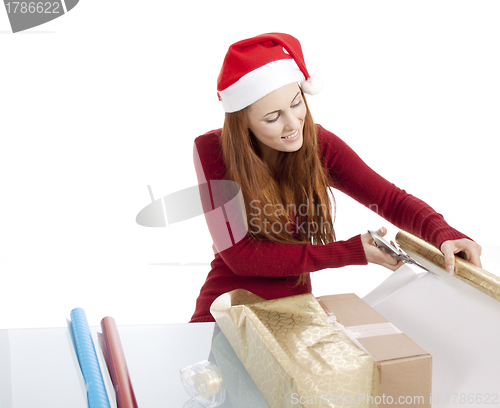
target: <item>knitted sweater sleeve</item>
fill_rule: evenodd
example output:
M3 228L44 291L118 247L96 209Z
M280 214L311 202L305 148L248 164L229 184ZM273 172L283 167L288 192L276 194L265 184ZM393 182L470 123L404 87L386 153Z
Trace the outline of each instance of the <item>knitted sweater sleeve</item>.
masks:
M360 235L345 241L339 241L324 245L301 244L301 245L276 243L269 241L253 239L247 234L235 242L231 228L232 223L227 218L227 214L221 210L221 204L215 204L213 199L214 181L225 179L226 169L223 161L220 143L220 129L208 133L195 139L194 150L194 162L199 185L201 201L209 229L214 242L214 251L228 266L236 275L259 277L282 277L302 274L328 268L334 268L349 265L363 265L367 263ZM231 245L224 243L222 238L230 235ZM212 220L219 218L218 223ZM217 248L223 249L218 252ZM229 234L224 233L228 230Z
M452 239L467 238L467 236L449 226L441 215L424 202L392 184L374 171L367 165L360 158L348 145L335 135L318 125L318 137L320 148L324 163L333 181L333 186L369 208L399 228L410 232L435 245L439 248L444 241Z

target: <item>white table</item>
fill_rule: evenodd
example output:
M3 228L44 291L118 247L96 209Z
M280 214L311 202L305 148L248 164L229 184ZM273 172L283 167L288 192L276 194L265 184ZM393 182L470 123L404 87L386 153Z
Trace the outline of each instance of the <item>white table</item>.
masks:
M69 327L60 328L0 330L0 408L87 408L87 403L84 381L72 343ZM120 337L136 398L140 408L167 407L181 408L190 398L181 384L179 370L189 365L220 355L220 346L226 355L233 350L227 350L227 344L220 342L225 341L217 327L217 344L214 337L215 323L130 326L118 326ZM114 392L105 367L99 345L97 333L101 331L99 327L90 327L108 392L113 396ZM248 375L240 370L239 374L230 373L232 382L237 378L245 378L244 389L248 389ZM218 366L224 374L224 368L233 356L229 355L223 362L219 356ZM226 398L227 402L222 406L232 407L230 398ZM213 339L217 349L211 350ZM234 368L237 364L230 362L230 366ZM117 405L112 402L112 407Z

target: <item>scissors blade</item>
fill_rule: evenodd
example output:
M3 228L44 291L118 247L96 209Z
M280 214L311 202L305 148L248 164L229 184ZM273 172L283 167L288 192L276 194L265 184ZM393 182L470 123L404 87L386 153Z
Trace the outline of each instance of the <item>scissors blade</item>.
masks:
M415 265L423 269L432 275L437 276L437 274L431 271L416 261L412 258L400 248L395 246L388 242L381 236L377 232L368 230L370 234L374 241L376 246L384 252L390 255L399 261L406 263Z
M412 264L417 266L421 268L427 272L435 276L439 276L436 273L430 270L408 256L409 260L410 261L404 262L407 263Z

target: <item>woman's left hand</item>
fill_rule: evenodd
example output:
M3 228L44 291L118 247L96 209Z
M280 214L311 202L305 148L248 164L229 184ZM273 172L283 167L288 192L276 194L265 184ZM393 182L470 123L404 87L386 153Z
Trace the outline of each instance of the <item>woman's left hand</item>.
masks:
M449 273L453 274L455 266L455 254L461 253L465 255L464 259L481 268L480 254L481 255L482 247L475 242L465 238L461 238L463 239L450 240L443 242L440 249L445 257L445 266Z

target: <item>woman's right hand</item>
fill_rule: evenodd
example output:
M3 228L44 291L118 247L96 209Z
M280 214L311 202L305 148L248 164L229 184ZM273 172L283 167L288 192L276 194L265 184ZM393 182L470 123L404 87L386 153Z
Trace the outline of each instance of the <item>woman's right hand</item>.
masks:
M373 239L369 233L361 234L361 238L367 261L370 263L374 263L385 267L393 271L397 270L400 266L404 265L402 261L398 261L394 258L381 250L377 247ZM388 231L383 227L376 232L381 236L384 236Z

